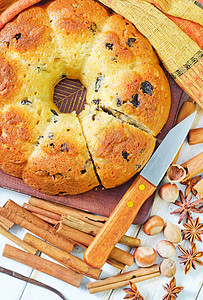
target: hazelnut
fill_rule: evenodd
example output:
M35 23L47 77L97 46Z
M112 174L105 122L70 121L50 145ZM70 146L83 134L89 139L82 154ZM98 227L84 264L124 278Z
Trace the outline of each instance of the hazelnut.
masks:
M171 259L165 259L161 262L160 267L161 274L167 277L173 277L175 275L176 271L176 263Z
M157 253L156 252L153 248L149 247L142 247L144 246L137 248L134 254L136 264L140 267L147 267L152 266L155 262L157 257Z
M167 172L167 176L168 180L172 183L181 182L186 176L186 171L181 165L173 164L169 167L169 168Z
M163 240L159 242L158 242L156 246L156 249L159 255L164 258L168 258L174 256L176 252L176 248L175 247L170 241Z
M170 223L167 222L164 229L164 236L165 236L167 240L173 243L178 244L180 241L181 243L182 237L181 231L180 229L177 225Z
M163 220L160 216L154 215L155 216L151 216L146 222L143 226L143 230L145 234L150 235L154 235L162 231L163 228L165 224Z
M168 184L163 185L159 190L159 194L160 198L168 202L174 202L178 199L179 195L179 190L177 186L178 185L168 183Z

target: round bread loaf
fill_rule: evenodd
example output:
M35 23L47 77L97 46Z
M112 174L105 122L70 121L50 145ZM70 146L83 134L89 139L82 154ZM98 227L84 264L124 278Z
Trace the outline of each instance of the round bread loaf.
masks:
M155 142L154 136L158 134L164 125L168 117L170 109L170 88L164 73L159 65L158 59L147 39L141 35L131 23L122 17L109 11L105 7L93 0L55 0L31 7L20 14L0 31L0 168L11 175L22 178L29 185L47 194L76 194L85 192L100 184L107 188L118 186L128 180L145 165L154 150ZM62 114L53 102L53 93L55 85L65 76L71 79L79 79L87 89L87 105L84 111L78 116L73 112L69 114Z

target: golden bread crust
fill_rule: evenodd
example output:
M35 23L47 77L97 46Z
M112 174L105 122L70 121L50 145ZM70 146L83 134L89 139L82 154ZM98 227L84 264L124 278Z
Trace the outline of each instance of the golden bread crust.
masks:
M118 186L129 179L143 167L153 152L155 141L152 135L156 135L162 128L167 120L170 108L170 89L166 78L159 64L158 59L149 42L138 31L133 24L122 17L107 10L104 6L92 0L53 0L44 4L34 6L22 12L0 31L0 168L10 174L22 178L31 186L48 194L76 194L85 192L100 184L97 178L98 174L102 183L107 188ZM62 115L53 102L53 93L55 84L65 76L69 78L81 80L87 89L87 102L92 105L79 115L80 123L74 113ZM92 116L93 110L95 116L93 121Z
M91 189L99 184L96 176L86 144L79 122L74 113L69 114L62 114L55 117L55 122L51 122L44 133L41 137L37 146L29 158L28 163L23 172L23 178L27 184L39 190L51 195L58 194L75 194L85 192L87 188Z
M96 169L102 184L106 188L112 188L120 185L127 181L142 168L143 168L153 152L156 141L152 136L139 129L104 112L93 107L86 106L86 108L79 116L92 158L93 158Z

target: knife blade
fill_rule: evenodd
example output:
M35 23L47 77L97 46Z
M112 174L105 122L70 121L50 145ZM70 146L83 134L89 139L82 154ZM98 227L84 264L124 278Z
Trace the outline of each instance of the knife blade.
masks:
M154 153L144 168L124 195L108 219L84 254L84 259L86 263L95 268L101 268L107 259L112 249L129 228L136 216L143 203L151 196L156 189L157 186L163 177L170 164L186 137L188 132L191 127L197 112L195 112L171 129L161 144Z

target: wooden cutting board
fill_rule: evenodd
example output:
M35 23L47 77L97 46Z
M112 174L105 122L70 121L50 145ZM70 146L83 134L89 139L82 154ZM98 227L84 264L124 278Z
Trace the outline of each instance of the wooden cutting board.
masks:
M63 204L97 214L105 216L109 216L112 211L134 180L135 175L131 180L119 187L107 190L102 187L98 187L88 192L79 195L69 196L52 196L46 195L33 189L23 182L23 180L14 177L7 174L0 170L0 186L6 188L26 194L36 197ZM55 87L54 101L59 108L61 112L69 112L74 110L78 113L84 108L86 91L79 81L69 80L65 78ZM176 117L183 91L173 80L169 75L167 75L170 84L172 97L172 104L169 119L161 132L157 137L157 147L169 130L173 127ZM154 194L146 201L140 210L133 224L140 224L145 222L150 213L154 198Z

